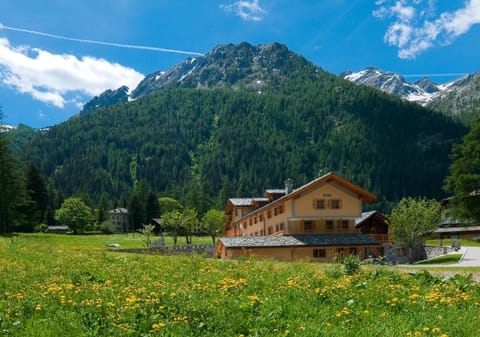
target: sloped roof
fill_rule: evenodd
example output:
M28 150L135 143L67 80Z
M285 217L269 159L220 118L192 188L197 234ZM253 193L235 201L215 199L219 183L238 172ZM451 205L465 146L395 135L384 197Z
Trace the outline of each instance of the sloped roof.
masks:
M230 198L227 203L227 207L225 212L228 214L228 213L232 211L233 207L246 207L253 206L253 202L257 202L261 205L263 205L269 202L269 198L259 197L254 197L250 198Z
M267 189L265 192L269 194L285 194L286 192L286 190L284 189Z
M285 235L277 236L273 235L265 236L246 236L222 237L219 239L226 248L259 248L282 247L291 247L332 246L379 245L379 242L368 236L360 233L344 233L342 234L326 234L304 235Z
M480 233L480 226L470 226L468 227L446 227L436 228L438 229L434 230L434 233L447 233L466 232L476 232Z
M374 210L373 211L365 212L363 212L361 216L357 218L355 218L355 227L356 227L360 226L363 222L373 217L377 217L380 220L386 222L387 220L383 214L378 211Z
M376 196L357 185L352 183L344 178L333 172L330 172L318 178L317 178L295 190L291 193L284 197L291 197L315 187L319 184L325 182L335 182L340 185L358 194L364 202L371 202L376 200Z
M116 208L114 209L109 211L110 214L128 214L128 210L125 208Z
M468 223L468 221L462 221L456 218L452 217L447 217L441 221L440 226L457 226L463 224Z

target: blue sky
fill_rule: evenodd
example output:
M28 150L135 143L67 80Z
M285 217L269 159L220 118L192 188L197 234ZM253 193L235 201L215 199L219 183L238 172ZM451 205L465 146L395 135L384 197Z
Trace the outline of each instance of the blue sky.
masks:
M5 123L16 125L22 123L34 127L48 126L62 122L78 112L89 99L107 89L115 89L125 84L133 89L143 76L158 70L165 70L196 53L205 54L219 44L246 42L253 44L280 42L327 71L336 74L346 70L360 71L369 65L404 74L410 80L419 79L417 75L428 74L432 80L442 83L480 70L480 0L319 0L315 1L297 0L219 0L188 1L182 0L89 0L75 1L53 0L0 0L0 105L3 111Z

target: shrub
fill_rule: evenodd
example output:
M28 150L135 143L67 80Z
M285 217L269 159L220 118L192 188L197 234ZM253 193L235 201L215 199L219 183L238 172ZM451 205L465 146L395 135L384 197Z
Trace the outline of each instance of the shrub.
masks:
M343 262L344 270L347 275L352 275L358 273L360 268L360 260L358 256L356 255L349 255L344 258Z
M112 224L108 221L103 221L99 226L99 230L104 234L112 234L114 233L114 229Z
M35 225L34 231L38 233L48 233L48 225L44 224L40 224L36 226Z

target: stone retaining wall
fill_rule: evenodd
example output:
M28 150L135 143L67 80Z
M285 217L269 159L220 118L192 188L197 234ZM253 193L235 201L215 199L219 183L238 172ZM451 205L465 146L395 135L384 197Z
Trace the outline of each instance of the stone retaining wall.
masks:
M384 258L386 262L393 264L405 264L409 262L407 256L403 255L401 250L400 250L393 244L385 244L384 249ZM426 246L423 251L421 255L421 260L425 259L429 259L441 256L449 253L453 251L453 247L443 246L445 247L433 246Z
M125 249L119 248L110 250L118 252L137 253L157 254L168 255L205 255L208 257L213 257L215 251L216 245L210 244L203 244L201 245L188 245L166 246L161 247L141 248L129 248Z

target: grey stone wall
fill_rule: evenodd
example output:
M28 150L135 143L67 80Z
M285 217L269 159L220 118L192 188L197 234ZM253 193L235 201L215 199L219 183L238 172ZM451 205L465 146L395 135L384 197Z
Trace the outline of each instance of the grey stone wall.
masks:
M384 258L386 262L393 264L404 264L408 263L408 259L406 255L393 244L387 243L384 247ZM429 259L441 256L449 253L453 251L453 248L446 246L442 247L436 246L426 246L423 251L421 255L421 259Z
M197 245L194 244L190 245L164 246L160 246L148 248L144 248L112 249L113 251L133 253L161 254L164 255L205 255L208 257L213 257L215 251L216 245L210 244L199 244Z

